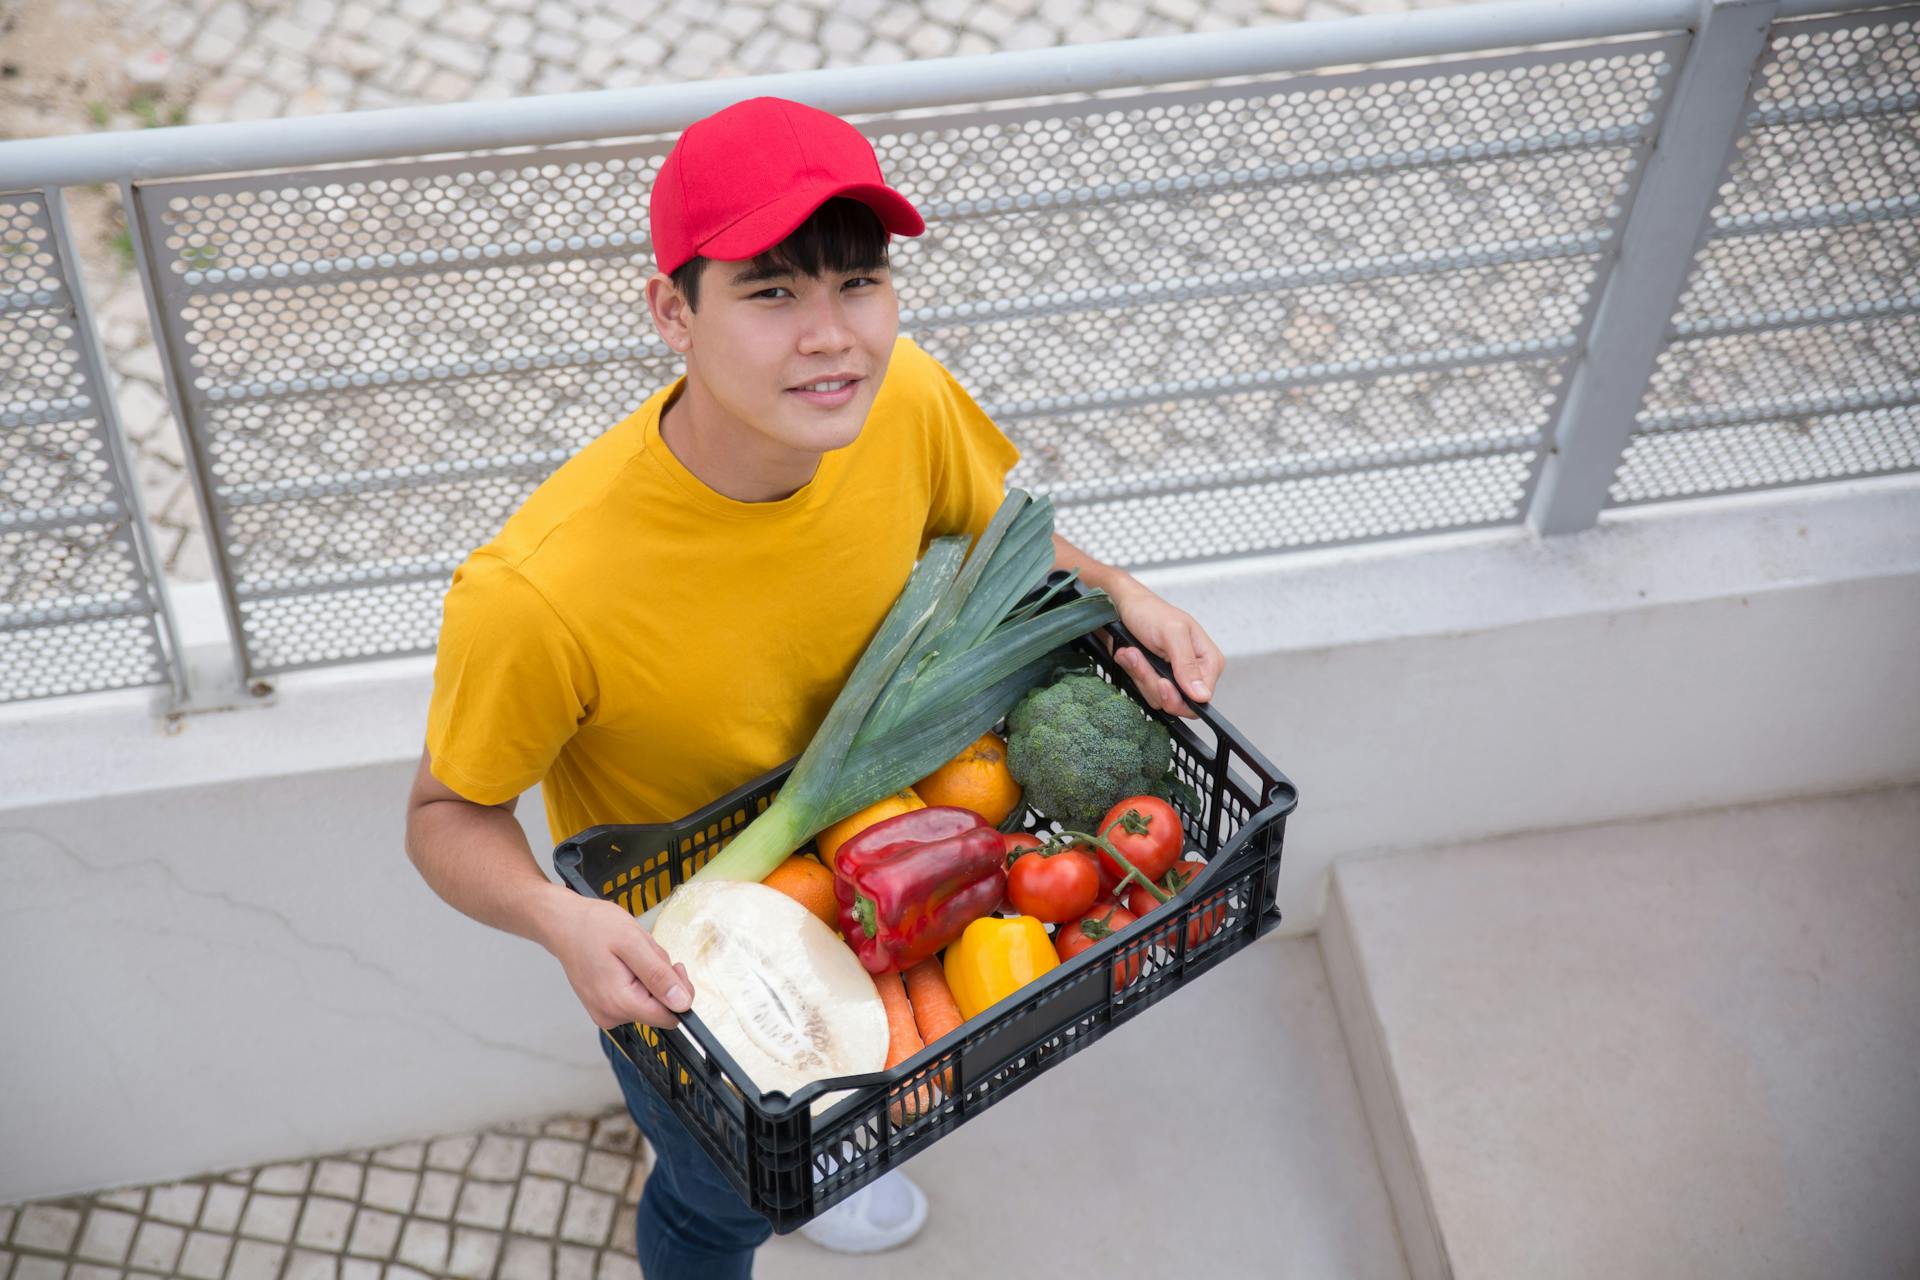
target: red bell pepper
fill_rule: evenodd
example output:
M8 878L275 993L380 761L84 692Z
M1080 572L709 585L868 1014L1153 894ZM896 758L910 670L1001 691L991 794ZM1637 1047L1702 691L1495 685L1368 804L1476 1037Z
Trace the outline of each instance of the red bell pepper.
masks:
M929 957L958 937L969 923L998 909L1004 899L1006 884L1005 848L1000 832L972 810L955 806L931 806L886 819L860 832L840 846L834 860L835 889L842 931L866 968L874 973L903 970Z

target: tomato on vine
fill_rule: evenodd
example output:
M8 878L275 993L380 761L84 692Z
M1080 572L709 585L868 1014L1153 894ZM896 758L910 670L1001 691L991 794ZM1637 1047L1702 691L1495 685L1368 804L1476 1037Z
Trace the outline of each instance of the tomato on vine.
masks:
M1134 913L1116 904L1100 903L1086 914L1059 927L1054 936L1055 948L1063 963L1136 921ZM1114 990L1118 992L1138 978L1140 971L1140 953L1131 954L1114 974Z
M1215 933L1224 922L1227 909L1224 894L1218 899L1204 907L1196 906L1190 909L1187 925L1187 945L1190 950ZM1158 884L1169 896L1176 895L1196 878L1207 865L1204 861L1190 859L1174 865ZM1145 888L1137 885L1129 889L1126 905L1138 916L1144 916L1162 906ZM1169 929L1154 938L1157 944L1170 947L1174 944L1173 930Z
M1048 923L1064 923L1084 914L1091 908L1099 892L1099 877L1092 858L1075 848L1054 850L1036 849L1023 852L1017 856L1008 875L1007 897L1017 911Z

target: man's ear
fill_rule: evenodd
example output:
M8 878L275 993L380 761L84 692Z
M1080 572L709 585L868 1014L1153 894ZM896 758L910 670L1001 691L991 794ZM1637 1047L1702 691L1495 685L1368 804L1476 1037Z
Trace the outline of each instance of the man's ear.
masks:
M656 330L671 349L683 354L690 350L692 342L688 318L690 311L684 298L667 274L655 272L646 284L646 298Z

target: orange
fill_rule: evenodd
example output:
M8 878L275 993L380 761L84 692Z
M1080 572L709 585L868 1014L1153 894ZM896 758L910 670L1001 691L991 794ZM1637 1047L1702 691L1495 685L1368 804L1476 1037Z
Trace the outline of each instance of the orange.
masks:
M831 870L812 858L804 855L792 855L767 876L763 883L796 900L839 933L838 903L834 889L834 876Z
M928 806L951 805L972 809L991 825L997 826L1010 815L1022 799L1023 789L1010 773L1006 761L1006 742L996 734L988 731L952 760L914 784L913 789Z
M828 868L832 867L839 847L847 840L864 829L890 817L927 807L926 803L910 788L904 788L822 830L814 839L822 860Z

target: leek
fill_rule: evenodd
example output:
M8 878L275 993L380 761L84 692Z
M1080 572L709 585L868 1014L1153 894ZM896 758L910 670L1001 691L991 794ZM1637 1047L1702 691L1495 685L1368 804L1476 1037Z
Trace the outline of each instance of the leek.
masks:
M964 534L933 539L782 788L763 811L691 878L762 881L787 857L824 828L931 773L993 727L1020 696L1049 676L1053 650L1118 618L1108 595L1098 589L1053 608L1045 608L1072 576L1024 607L1020 601L1044 581L1054 562L1052 500L1014 488L969 551ZM641 918L650 923L659 905Z

